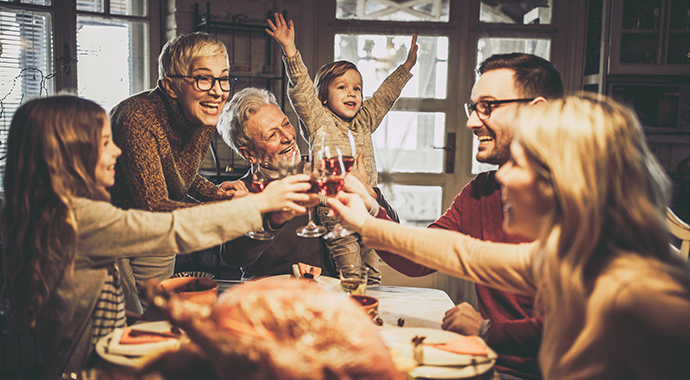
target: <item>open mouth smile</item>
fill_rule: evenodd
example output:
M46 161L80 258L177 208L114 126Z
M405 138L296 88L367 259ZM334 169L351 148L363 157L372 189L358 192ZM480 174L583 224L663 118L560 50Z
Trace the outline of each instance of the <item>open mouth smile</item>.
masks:
M209 112L216 113L217 113L220 106L220 103L216 102L200 102L200 104L203 108Z
M294 143L287 148L283 150L278 153L280 155L286 155L290 153L294 150Z
M487 135L480 135L482 136L477 136L479 143L482 144L490 142L494 140L495 139L491 136Z

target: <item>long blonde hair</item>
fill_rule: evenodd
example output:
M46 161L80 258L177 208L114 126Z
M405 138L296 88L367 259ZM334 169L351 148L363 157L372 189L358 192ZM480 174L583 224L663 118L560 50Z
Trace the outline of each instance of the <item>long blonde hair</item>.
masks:
M670 181L647 145L641 125L632 110L608 98L594 94L582 93L539 105L521 108L516 129L516 140L524 149L541 182L553 200L552 210L540 232L540 251L534 268L538 279L537 304L546 315L545 335L541 349L550 359L541 363L544 373L549 373L551 365L564 356L581 330L585 318L586 304L598 276L614 258L625 256L627 262L644 260L647 266L652 266L687 284L687 268L670 251L665 223L665 210L669 199Z
M77 241L77 227L75 217L70 206L70 198L81 197L99 200L109 200L109 194L95 181L95 167L99 157L99 148L102 130L106 117L105 111L95 103L72 96L57 96L31 100L17 110L12 120L9 132L6 165L3 181L5 192L4 207L0 216L2 236L6 294L10 302L10 313L22 327L33 327L41 308L64 275L72 273Z

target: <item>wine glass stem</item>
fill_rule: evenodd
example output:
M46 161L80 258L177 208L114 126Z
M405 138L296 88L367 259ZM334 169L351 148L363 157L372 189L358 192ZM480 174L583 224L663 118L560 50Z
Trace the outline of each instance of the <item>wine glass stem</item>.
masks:
M310 207L308 211L308 224L309 228L313 228L315 225L313 218L315 208L314 207Z

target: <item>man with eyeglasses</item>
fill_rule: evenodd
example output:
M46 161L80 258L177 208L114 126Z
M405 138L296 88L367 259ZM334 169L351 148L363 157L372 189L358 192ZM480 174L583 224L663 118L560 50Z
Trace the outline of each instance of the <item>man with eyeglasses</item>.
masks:
M560 74L552 63L531 54L515 53L491 56L479 66L480 77L473 87L470 102L464 105L468 117L467 126L480 141L476 161L502 166L510 159L510 145L513 139L512 125L518 106L535 104L563 96L563 87ZM442 324L443 329L466 335L480 335L499 355L495 368L501 379L539 379L540 375L536 361L541 335L543 318L534 316L534 299L475 284L479 313L468 303L462 303L447 311ZM503 219L503 206L499 185L495 179L496 170L479 174L458 194L450 208L429 228L440 228L457 231L482 240L509 243L528 242L527 238L508 234L502 229ZM434 271L391 254L377 250L381 259L400 272L413 277L426 275Z
M114 107L110 114L114 142L123 150L116 166L116 182L110 190L113 204L124 209L132 208L164 212L193 206L198 203L229 198L236 192L247 191L243 183L225 182L217 186L200 175L198 169L207 153L221 112L236 81L229 74L228 54L225 45L214 36L200 32L175 37L164 46L159 57L159 80L156 88L131 96ZM139 296L146 281L153 278L163 280L174 274L175 254L167 257L146 257L120 261L119 265L125 289L128 310L140 314L146 309L146 301Z

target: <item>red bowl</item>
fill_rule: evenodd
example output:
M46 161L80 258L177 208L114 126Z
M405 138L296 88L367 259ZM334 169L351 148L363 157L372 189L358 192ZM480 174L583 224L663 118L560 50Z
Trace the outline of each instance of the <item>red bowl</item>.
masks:
M354 300L361 305L365 312L373 319L378 315L378 307L379 303L378 299L370 296L362 295L351 295L350 297Z
M201 304L213 305L216 301L218 292L218 283L210 279L198 277L181 277L177 278L172 278L162 281L159 285L163 290L169 293L174 294L178 297L185 300Z

